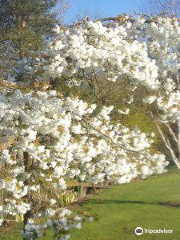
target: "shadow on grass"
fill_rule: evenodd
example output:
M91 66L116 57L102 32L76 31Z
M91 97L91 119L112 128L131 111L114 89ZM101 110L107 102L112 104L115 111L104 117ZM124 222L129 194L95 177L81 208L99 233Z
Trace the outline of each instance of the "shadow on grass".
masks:
M144 204L151 205L158 205L162 206L171 207L180 208L180 202L174 202L176 203L170 202L152 202L154 203L149 202L137 201L119 200L115 200L107 199L109 200L97 199L98 200L92 199L94 200L89 200L85 201L85 203L92 204L141 204L146 205Z

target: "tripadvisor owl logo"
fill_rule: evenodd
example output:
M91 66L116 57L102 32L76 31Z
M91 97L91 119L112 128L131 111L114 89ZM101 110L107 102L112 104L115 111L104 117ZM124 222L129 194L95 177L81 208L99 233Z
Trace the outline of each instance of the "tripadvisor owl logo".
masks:
M141 227L137 227L135 230L136 235L142 235L143 233L143 229Z

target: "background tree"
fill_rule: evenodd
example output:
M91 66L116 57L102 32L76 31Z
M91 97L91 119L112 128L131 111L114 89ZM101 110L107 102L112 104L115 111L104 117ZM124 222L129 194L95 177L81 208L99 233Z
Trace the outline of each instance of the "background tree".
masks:
M60 15L63 15L67 7L62 0L59 3L58 0L0 0L0 43L1 73L1 77L6 76L6 73L12 69L12 65L16 65L17 61L30 54L30 51L36 51L42 48L44 40L52 35L52 30L56 23L58 23ZM58 6L57 10L54 10L57 5L58 2ZM58 13L58 8L60 9Z
M140 8L140 11L149 15L157 15L161 14L169 16L175 15L179 16L180 14L180 0L146 0L145 3L145 7L143 3L143 8ZM144 10L145 9L147 10Z

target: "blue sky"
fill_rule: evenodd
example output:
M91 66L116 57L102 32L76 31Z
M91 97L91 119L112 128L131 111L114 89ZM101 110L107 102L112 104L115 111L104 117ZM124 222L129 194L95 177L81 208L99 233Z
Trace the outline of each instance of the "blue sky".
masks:
M93 16L104 17L112 16L116 16L123 13L133 13L134 10L138 11L138 8L146 1L144 0L69 0L71 6L66 16L66 22L69 23L77 19L77 16L84 17L87 13Z

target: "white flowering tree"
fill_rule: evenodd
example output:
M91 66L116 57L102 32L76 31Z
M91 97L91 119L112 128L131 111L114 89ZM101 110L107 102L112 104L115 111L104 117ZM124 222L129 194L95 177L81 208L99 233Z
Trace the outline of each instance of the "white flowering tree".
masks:
M180 40L180 31L179 20L175 17L155 17L146 19L141 16L141 20L144 24L140 26L137 24L138 20L132 23L130 31L130 35L137 39L141 39L141 41L145 42L147 46L148 55L150 59L154 60L158 69L158 77L159 85L156 91L152 92L149 91L148 96L145 102L149 104L153 104L153 109L151 112L163 141L177 167L180 169L180 80L179 76L180 66L179 52L180 50L179 46Z
M154 173L163 173L167 164L165 160L165 156L161 154L152 154L149 148L152 142L151 138L148 139L146 135L138 131L131 131L118 124L111 124L109 115L113 107L105 107L98 115L92 116L96 105L90 105L78 99L73 99L69 98L65 99L59 97L55 91L45 92L32 92L24 93L17 89L14 93L10 94L3 92L0 96L1 101L0 108L1 108L0 125L1 142L6 142L11 139L10 145L5 144L0 153L0 166L3 173L0 180L1 201L0 206L1 226L6 221L19 221L23 220L25 225L23 233L24 239L36 239L41 236L48 227L53 227L55 231L55 235L62 239L67 239L71 236L69 232L70 228L79 228L83 219L77 216L72 217L61 201L61 196L66 192L70 182L74 180L82 182L87 182L95 184L100 183L129 183L133 178L140 177L145 178Z
M163 173L167 164L164 155L152 152L150 148L153 141L151 137L137 130L131 130L118 123L112 122L110 116L113 106L105 106L99 111L95 111L96 105L87 103L74 97L63 98L57 91L26 91L22 89L9 94L6 90L0 94L0 132L1 140L4 144L8 139L12 139L10 144L5 144L0 153L0 168L4 171L1 180L1 197L0 208L1 224L16 219L24 219L24 239L38 239L48 227L53 227L56 235L60 239L68 239L70 235L69 230L73 228L80 228L82 218L70 215L70 211L63 207L61 198L73 181L86 182L94 184L115 183L127 183L137 177L145 178L154 173ZM21 80L26 79L32 82L52 83L57 79L62 79L68 86L79 85L93 86L95 92L100 77L113 82L126 78L128 82L127 87L132 95L139 85L144 86L148 94L146 102L154 104L156 111L151 112L164 123L175 142L179 143L177 128L179 124L179 82L178 73L179 69L178 54L179 35L180 31L178 20L169 18L148 18L140 17L136 19L126 16L107 20L114 20L112 24L99 22L81 22L64 29L57 26L55 39L47 43L44 51L34 54L35 58L23 59L20 63L17 75ZM162 137L174 160L178 167L178 158L172 147L169 139L165 136L157 118L156 122ZM119 114L128 114L130 110L123 111L119 109ZM129 102L133 101L133 97Z
M154 47L155 52L154 56L156 60L159 67L159 75L162 79L160 82L160 89L157 96L156 103L157 105L159 118L164 125L167 130L169 134L164 134L163 129L157 124L158 129L167 148L170 152L172 158L179 169L180 169L180 85L179 72L180 68L179 53L179 47L180 33L179 20L175 18L168 18L162 19L160 18L152 27L152 35L153 37L152 44ZM157 30L158 28L161 32L160 36L157 36ZM161 53L161 57L157 56Z
M80 84L85 81L87 83L91 84L97 80L99 76L104 76L107 80L115 82L120 76L126 77L130 80L133 88L139 81L145 86L151 87L152 90L157 87L158 83L157 79L158 71L155 61L149 58L146 44L144 42L132 40L130 36L128 36L128 29L131 25L124 26L117 23L113 27L105 26L99 21L95 22L83 22L79 24L78 23L66 29L60 28L58 25L55 30L57 34L53 41L47 43L44 50L40 53L35 53L38 57L30 58L26 58L20 61L20 65L18 70L18 74L25 79L44 81L54 80L57 78L61 78L69 84ZM123 21L128 21L128 16L122 17Z
M175 17L161 17L163 16L154 17L142 16L135 18L124 15L116 18L101 19L105 24L100 21L92 22L83 21L75 24L66 29L56 28L57 35L56 38L48 44L45 51L39 55L39 58L29 59L25 59L20 63L19 73L22 73L31 80L37 79L41 81L52 79L61 78L70 85L75 84L89 86L93 86L95 93L98 87L98 79L101 77L109 81L121 81L122 78L128 80L128 86L133 96L133 92L140 84L145 86L149 96L145 103L153 103L156 110L151 113L156 119L156 123L161 136L176 165L180 168L180 126L179 119L180 113L179 109L180 93L179 87L180 83L179 76L179 49L180 33L179 20ZM118 111L123 114L127 114L130 110ZM113 23L109 23L112 19Z

